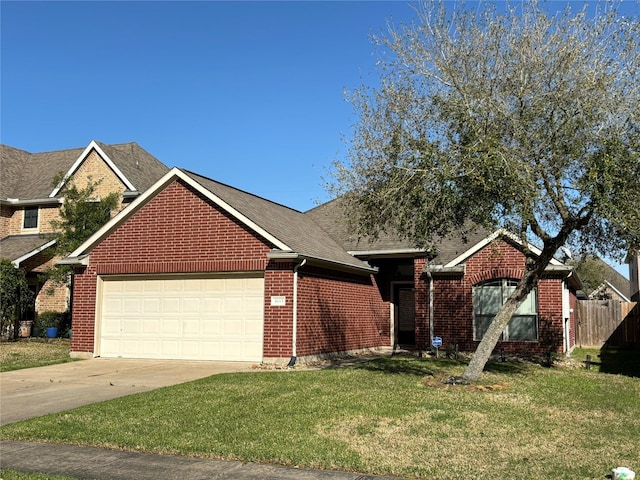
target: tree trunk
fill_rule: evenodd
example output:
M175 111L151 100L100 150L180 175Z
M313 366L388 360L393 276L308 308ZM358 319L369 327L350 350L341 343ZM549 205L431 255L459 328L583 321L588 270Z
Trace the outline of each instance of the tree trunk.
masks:
M462 377L465 381L474 382L479 380L486 364L500 338L500 336L512 317L531 291L537 285L539 276L528 270L520 281L512 294L507 300L497 314L484 335Z

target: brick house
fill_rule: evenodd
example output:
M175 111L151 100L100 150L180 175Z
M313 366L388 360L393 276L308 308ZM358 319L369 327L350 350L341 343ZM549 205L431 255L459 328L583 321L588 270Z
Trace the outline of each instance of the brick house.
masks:
M462 350L474 350L490 319L522 273L525 261L517 240L505 232L477 232L463 242L460 238L443 239L434 256L387 236L372 244L351 237L337 200L303 213L175 167L63 261L75 267L72 356L87 356L289 362L340 353L404 346L427 350L432 336L441 336L445 347L455 344ZM505 331L501 349L537 353L549 348L560 353L571 350L575 343L574 303L580 284L572 269L555 260L538 286Z
M630 297L631 301L640 302L640 249L630 253L628 261L629 265L630 289Z
M57 259L53 254L54 241L49 236L52 232L50 222L59 218L59 210L64 200L60 194L60 186L52 186L55 175L62 173L72 179L79 188L85 187L89 178L101 182L97 190L99 197L115 191L121 195L119 209L123 208L167 172L168 168L135 143L108 145L92 141L87 147L42 153L31 153L4 145L0 145L0 175L2 179L0 186L0 257L11 260L15 267L25 269L30 287L36 295L33 307L23 314L23 320L33 320L38 312L50 310L63 312L67 310L69 299L68 289L64 287L50 288L39 279L39 275L50 268Z

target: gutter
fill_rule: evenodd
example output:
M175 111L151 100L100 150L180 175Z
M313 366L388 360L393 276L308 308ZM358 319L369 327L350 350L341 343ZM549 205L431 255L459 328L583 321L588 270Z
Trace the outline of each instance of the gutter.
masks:
M295 364L297 359L297 317L298 295L298 280L299 276L298 271L301 268L307 263L307 259L305 258L294 267L293 292L293 302L292 343L292 356L287 366L292 368Z
M23 199L23 200L16 198L4 198L0 200L0 204L12 206L28 206L51 205L62 204L64 199L60 198L54 198L32 199Z
M56 262L56 265L84 266L89 266L89 254L83 254L85 255L80 255L76 257L67 257Z

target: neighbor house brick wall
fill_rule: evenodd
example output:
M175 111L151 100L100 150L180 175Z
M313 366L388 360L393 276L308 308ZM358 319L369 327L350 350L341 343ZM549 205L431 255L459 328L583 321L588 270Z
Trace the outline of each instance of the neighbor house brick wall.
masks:
M443 347L457 345L461 351L474 351L479 342L473 340L473 301L472 296L473 286L488 280L507 278L518 280L524 273L525 258L522 252L509 243L498 239L466 260L466 271L464 275L434 278L434 334L443 338ZM559 338L555 339L553 349L561 352L563 347L562 330L562 279L545 277L539 281L538 292L539 318L550 318L555 332L560 332ZM541 341L550 331L543 328L543 322L539 322L539 342L499 342L496 348L503 348L507 351L521 351L529 353L542 353L545 348Z
M127 188L121 180L96 151L92 150L86 157L71 177L77 189L86 188L89 183L89 178L93 182L99 182L95 193L97 198L103 198L112 193L117 193L119 196L119 203L117 211L121 209L122 194Z
M12 219L15 209L7 205L2 204L0 207L0 239L11 234L11 230L10 227Z
M39 275L47 271L55 265L55 262L61 257L53 257L51 254L51 249L47 249L24 261L20 266L26 271L30 273L28 275L38 286L38 290L35 301L35 310L39 313L46 311L50 311L63 312L67 311L69 302L69 290L66 285L60 285L48 279L43 285L39 279Z
M233 272L264 272L267 262L267 255L272 246L181 181L174 181L122 224L90 252L90 269L82 275L138 274ZM79 334L78 345L93 345L93 327L89 328L95 321L95 313L91 313L86 306L76 308L76 303L79 299L92 304L95 311L95 286L93 291L86 286L86 280L82 279L83 290L74 289L74 340ZM75 325L77 308L82 308L82 315L79 319L83 329L76 333ZM93 296L88 300L84 297L88 294Z
M326 270L312 267L304 267L299 271L298 292L297 353L300 357L325 354L335 352L345 352L391 345L389 303L383 300L374 277Z

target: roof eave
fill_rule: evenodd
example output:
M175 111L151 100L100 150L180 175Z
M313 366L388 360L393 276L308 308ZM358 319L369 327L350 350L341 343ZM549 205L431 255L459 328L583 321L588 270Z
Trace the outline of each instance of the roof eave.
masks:
M424 255L428 252L424 249L412 248L404 248L402 249L392 249L370 250L350 250L346 252L355 257L374 258L392 258L405 257L412 258L416 256Z
M296 252L273 250L267 255L268 260L299 262L306 260L308 264L324 267L328 267L336 270L359 273L362 274L373 274L378 272L378 268L365 265L360 266L334 260L312 256Z
M23 255L13 260L12 259L12 263L17 269L21 263L25 261L52 246L56 244L56 240L52 240Z
M427 264L424 269L424 272L434 277L463 276L466 272L466 264L462 264L448 267L443 265L431 265Z
M63 202L62 198L56 197L50 197L48 198L24 199L10 198L0 199L0 204L4 205L20 207L21 206L53 205L60 204Z
M74 257L67 257L56 262L56 265L82 266L89 266L89 254L84 254L86 255L82 255Z

